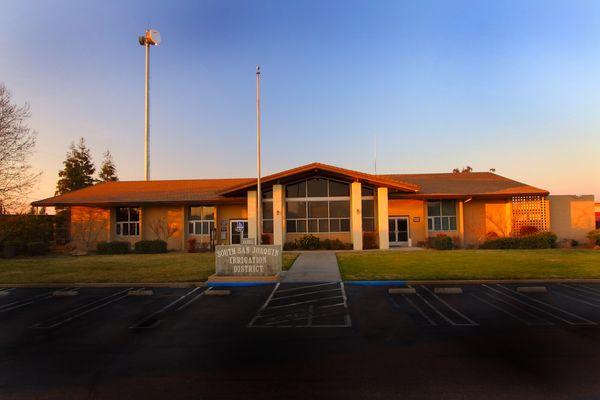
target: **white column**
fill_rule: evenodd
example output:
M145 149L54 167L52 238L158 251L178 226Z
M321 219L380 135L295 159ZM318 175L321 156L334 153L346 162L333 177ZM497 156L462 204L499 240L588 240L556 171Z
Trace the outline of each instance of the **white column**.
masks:
M283 245L285 240L284 237L283 223L285 210L284 205L283 186L278 184L279 185L273 185L273 244L278 245Z
M248 239L254 239L256 244L257 222L256 208L257 204L256 202L257 200L257 191L247 191L247 209L248 231Z
M363 248L362 216L362 197L361 182L353 182L351 185L350 213L351 231L351 235L353 247L354 250L362 250Z
M464 234L464 201L460 200L459 202L458 200L458 232L460 244L461 247L464 247L465 243Z
M377 219L379 239L379 249L389 249L389 233L388 200L388 188L382 187L377 188Z

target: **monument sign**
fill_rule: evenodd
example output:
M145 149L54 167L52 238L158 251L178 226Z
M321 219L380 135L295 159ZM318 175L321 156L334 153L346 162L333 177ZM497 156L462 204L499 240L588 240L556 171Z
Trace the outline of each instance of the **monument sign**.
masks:
M239 245L217 245L215 251L216 276L273 276L279 274L282 268L282 246L278 245L266 245L243 244Z

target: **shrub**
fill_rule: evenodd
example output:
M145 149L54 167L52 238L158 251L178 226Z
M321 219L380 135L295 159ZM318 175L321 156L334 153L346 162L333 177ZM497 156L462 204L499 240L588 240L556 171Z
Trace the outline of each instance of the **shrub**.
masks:
M297 248L299 249L308 250L315 250L319 249L321 245L320 240L319 238L313 235L306 235L301 238L295 240Z
M375 232L364 232L363 235L363 249L377 249L378 247L377 241L377 237Z
M600 245L600 229L595 229L597 230L590 231L587 235L587 237L590 241L591 246Z
M453 241L451 237L447 235L443 234L439 234L435 236L430 238L429 239L429 247L439 250L449 250L453 249Z
M48 242L52 241L54 233L53 223L56 218L53 216L23 214L9 217L0 221L0 241L18 241L22 243L37 242Z
M143 240L135 243L134 248L135 253L143 254L147 254L166 253L167 251L167 242L162 240Z
M109 242L104 241L97 243L97 254L104 254L102 255L111 254L125 254L129 253L130 249L130 243L123 241L113 241Z
M23 248L23 243L19 241L6 241L3 245L3 257L7 258L11 258L16 256L20 254L22 252Z
M520 249L540 249L551 248L556 247L557 237L556 235L550 232L540 232L525 236L520 238Z
M267 245L271 244L271 235L263 233L262 235L261 233L261 243L265 245Z
M296 243L297 242L286 242L283 247L283 250L286 251L297 250Z
M189 238L187 242L187 250L189 253L193 253L197 252L197 248L196 246L197 242L196 238Z
M531 235L518 237L511 237L499 238L486 241L479 246L480 249L543 249L556 247L557 238L556 235L550 232L539 232Z
M37 256L45 254L48 250L48 245L44 242L31 242L27 244L27 250L26 248L27 255L32 256Z
M519 236L527 236L535 234L539 232L539 230L537 227L533 226L524 226L520 228Z

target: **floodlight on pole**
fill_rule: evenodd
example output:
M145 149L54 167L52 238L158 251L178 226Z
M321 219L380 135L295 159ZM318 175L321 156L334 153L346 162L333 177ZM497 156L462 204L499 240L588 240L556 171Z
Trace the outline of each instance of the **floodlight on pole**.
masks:
M150 46L161 44L161 34L157 31L148 29L143 36L138 37L139 44L145 47L145 134L144 138L145 142L144 151L145 173L145 180L150 180L149 140L149 111L150 106L149 91L149 65L150 51L149 53Z

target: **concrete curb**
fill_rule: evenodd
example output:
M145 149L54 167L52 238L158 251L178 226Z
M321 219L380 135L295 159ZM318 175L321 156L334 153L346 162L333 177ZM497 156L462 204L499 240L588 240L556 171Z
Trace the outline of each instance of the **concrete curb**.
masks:
M157 288L186 288L205 287L207 282L164 282L150 283L146 282L130 283L124 283L120 282L112 283L44 283L8 284L0 283L0 288L60 288L69 287L92 288L107 288L134 287Z
M492 279L470 280L407 280L406 283L412 285L418 284L439 285L457 285L480 284L536 284L567 283L600 283L600 279L594 278L592 279L504 279Z

